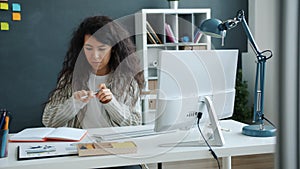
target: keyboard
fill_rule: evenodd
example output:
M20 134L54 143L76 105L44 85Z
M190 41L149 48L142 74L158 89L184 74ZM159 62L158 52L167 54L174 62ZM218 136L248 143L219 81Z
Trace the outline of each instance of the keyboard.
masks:
M157 135L169 133L175 132L175 130L168 131L156 132L152 129L142 129L144 130L139 130L133 131L123 132L108 134L93 134L92 136L100 140L101 141L106 141L117 140L131 138L143 137Z

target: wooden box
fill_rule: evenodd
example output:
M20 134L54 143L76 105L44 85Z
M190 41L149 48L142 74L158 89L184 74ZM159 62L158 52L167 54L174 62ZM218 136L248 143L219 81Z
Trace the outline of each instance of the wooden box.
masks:
M131 141L128 141L124 142L108 142L84 143L77 144L78 156L90 156L101 155L120 154L125 154L136 153L137 151L137 147L135 143Z

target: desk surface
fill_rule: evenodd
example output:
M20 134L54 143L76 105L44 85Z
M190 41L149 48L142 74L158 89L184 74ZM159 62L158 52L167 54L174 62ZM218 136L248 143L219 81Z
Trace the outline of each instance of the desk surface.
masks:
M160 145L164 143L170 143L179 138L183 138L181 133L172 133L145 137L132 139L137 144L138 150L136 154L114 155L100 156L84 157L72 156L52 158L38 159L21 161L17 161L17 146L21 144L31 144L29 143L9 143L9 152L8 157L0 159L0 168L8 169L13 168L31 169L38 168L48 169L59 168L70 168L74 169L79 168L97 168L113 166L119 166L132 165L136 164L180 161L202 159L212 158L212 157L207 147L161 147ZM230 129L230 131L223 131L225 141L225 145L221 147L213 147L213 149L218 156L219 157L225 157L247 155L255 154L274 153L275 151L276 138L274 137L263 138L257 137L251 137L243 135L241 133L242 128L245 124L230 120L225 120L220 122L221 127L224 128ZM97 133L110 133L113 131L127 131L136 129L136 127L129 126L129 127L94 129L88 129L89 135ZM86 142L91 139L86 138L82 141ZM140 126L140 128L147 128L147 126Z

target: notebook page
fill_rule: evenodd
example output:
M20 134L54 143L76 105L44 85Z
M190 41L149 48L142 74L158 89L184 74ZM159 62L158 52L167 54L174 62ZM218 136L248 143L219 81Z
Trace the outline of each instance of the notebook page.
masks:
M10 137L10 141L43 141L48 134L55 130L55 128L50 128L43 127L39 128L29 128L22 130L22 131L15 134Z
M82 139L83 137L87 132L87 130L75 128L63 127L59 127L61 128L56 128L56 130L52 131L48 136L47 134L47 139L51 139L64 140L78 141Z

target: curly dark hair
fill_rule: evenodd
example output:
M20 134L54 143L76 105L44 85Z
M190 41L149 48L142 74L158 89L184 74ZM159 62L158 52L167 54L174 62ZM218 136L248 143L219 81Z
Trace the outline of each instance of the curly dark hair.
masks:
M68 85L72 85L74 88L74 90L78 90L87 89L88 74L92 71L92 67L89 64L86 58L83 50L84 40L84 35L91 35L101 42L107 45L112 46L111 53L111 57L108 64L111 71L115 71L120 65L122 62L122 70L117 73L122 74L128 77L134 77L138 84L141 91L144 86L144 80L143 71L141 68L139 60L135 52L135 46L130 38L129 33L116 22L106 16L93 16L85 19L73 33L69 48L65 56L62 69L59 74L57 81L57 85L55 89L50 93L50 98L54 95L59 93ZM61 97L67 97L66 95Z

